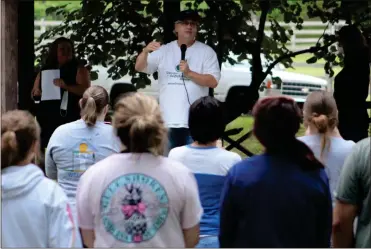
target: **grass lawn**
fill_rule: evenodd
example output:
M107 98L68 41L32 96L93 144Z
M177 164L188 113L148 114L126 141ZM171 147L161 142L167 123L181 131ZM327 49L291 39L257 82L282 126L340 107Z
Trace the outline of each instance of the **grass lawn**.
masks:
M226 130L237 128L243 128L243 130L239 134L230 137L235 141L239 138L245 134L253 128L253 119L254 118L245 116L246 117L242 117L238 118L228 125ZM252 136L246 140L242 143L241 144L242 146L250 151L254 154L260 154L264 151L262 146L257 139L253 136ZM302 124L297 134L297 136L303 136L305 132L305 128ZM243 159L247 156L241 152L237 149L235 149L235 148L231 150L239 154ZM228 142L224 142L223 146L225 147L228 146ZM371 125L370 123L369 136L371 136Z
M234 140L236 140L240 137L245 134L253 128L253 118L251 117L241 117L235 120L227 126L227 130L237 128L242 128L244 129L240 133L236 135L230 137ZM263 151L263 147L262 146L257 139L253 136L243 142L241 145L250 151L255 154L259 154ZM302 125L297 135L300 136L304 135L305 130L303 126ZM247 157L243 153L236 149L231 150L237 153L242 157ZM224 142L223 147L228 146L228 143Z

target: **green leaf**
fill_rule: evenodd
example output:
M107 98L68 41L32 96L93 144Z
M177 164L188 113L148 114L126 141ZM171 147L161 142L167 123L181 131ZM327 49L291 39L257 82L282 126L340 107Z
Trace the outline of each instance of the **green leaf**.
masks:
M98 78L98 73L95 71L91 71L90 74L91 81L97 80Z
M314 56L310 58L305 61L309 64L313 64L317 62L317 57Z

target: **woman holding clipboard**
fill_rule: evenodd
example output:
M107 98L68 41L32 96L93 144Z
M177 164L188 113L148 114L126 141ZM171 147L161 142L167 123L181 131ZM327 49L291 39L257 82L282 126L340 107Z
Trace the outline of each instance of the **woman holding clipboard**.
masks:
M80 60L75 57L73 42L69 39L61 37L54 41L51 45L47 59L40 72L37 76L32 91L32 99L41 98L38 110L37 119L41 127L41 147L43 151L47 146L50 138L55 129L60 125L78 120L80 116L79 100L86 89L91 86L89 71ZM47 84L53 84L60 89L60 96L56 98L45 95L50 95L51 86ZM43 87L49 91L43 95Z

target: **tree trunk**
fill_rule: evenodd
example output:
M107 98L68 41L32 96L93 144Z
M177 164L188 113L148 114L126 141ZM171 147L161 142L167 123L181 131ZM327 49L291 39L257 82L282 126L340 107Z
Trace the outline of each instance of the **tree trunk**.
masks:
M0 60L1 68L1 113L18 108L17 107L17 90L18 62L17 64L18 56L17 42L18 36L18 0L1 0L1 48L0 52L1 62Z

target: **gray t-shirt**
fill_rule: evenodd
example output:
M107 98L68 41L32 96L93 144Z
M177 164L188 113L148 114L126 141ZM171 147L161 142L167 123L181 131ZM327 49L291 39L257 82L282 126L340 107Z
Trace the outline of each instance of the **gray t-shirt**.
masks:
M338 185L338 182L343 165L346 158L349 154L355 144L353 141L348 141L343 139L339 137L329 137L330 142L325 150L324 159L325 171L329 179L331 195L332 195L333 203L335 202L334 193ZM299 137L298 139L305 143L313 152L318 160L320 160L321 150L321 135L309 135L307 136Z
M46 175L52 179L57 179L59 184L65 192L70 202L73 213L75 208L75 198L77 185L82 174L92 165L112 154L120 152L121 142L115 134L113 127L101 121L96 122L94 126L89 128L82 119L57 127L50 140L47 148L45 161Z
M352 152L346 160L339 180L339 184L336 195L337 199L343 202L355 205L359 207L357 217L358 215L358 223L355 236L356 236L355 248L371 248L371 151L371 138L366 138L359 142L355 145Z

